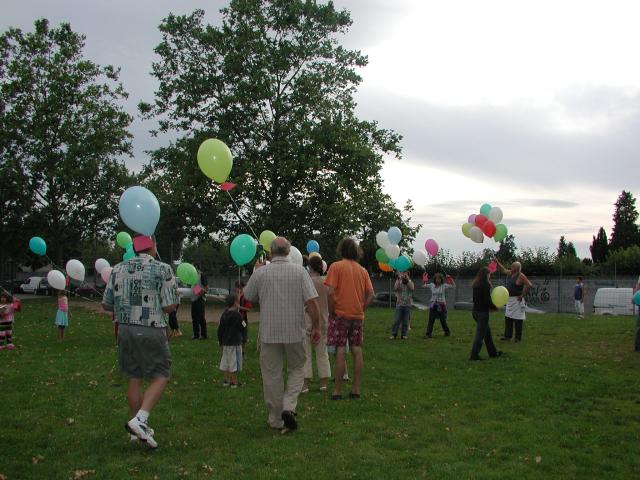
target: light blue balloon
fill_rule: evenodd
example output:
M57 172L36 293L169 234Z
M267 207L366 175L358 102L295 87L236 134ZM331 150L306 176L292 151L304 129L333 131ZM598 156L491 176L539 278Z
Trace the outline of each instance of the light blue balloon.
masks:
M31 251L37 255L42 256L46 255L46 248L47 250L46 242L40 237L35 236L31 238L29 242L29 247Z
M139 186L133 186L124 191L120 199L119 206L119 213L124 223L135 232L149 236L153 235L160 218L160 206L158 201L154 194L146 188Z
M399 228L394 226L392 226L387 232L389 240L391 244L398 245L400 241L402 238L402 234Z
M395 261L395 269L399 271L400 272L404 272L408 270L411 266L411 259L405 255L400 255Z
M320 248L319 243L315 240L309 240L306 246L307 252L310 253L319 252Z

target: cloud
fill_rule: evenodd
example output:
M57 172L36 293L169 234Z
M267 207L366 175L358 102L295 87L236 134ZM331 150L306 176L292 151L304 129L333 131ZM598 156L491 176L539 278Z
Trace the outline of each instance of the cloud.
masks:
M624 115L613 115L608 112L606 125L590 132L568 132L554 125L554 111L550 109L525 107L519 105L495 107L487 106L442 106L390 93L363 88L358 96L360 115L368 119L381 120L381 125L402 134L405 161L444 169L471 177L496 182L508 182L526 189L541 187L547 188L574 185L637 189L640 184L640 163L637 158L640 151L640 101L632 107L626 106ZM592 95L582 91L581 97L590 103L589 109L602 105L600 112L609 108L600 90L595 90ZM630 100L636 98L638 90L630 95L621 89L619 95L626 94ZM566 109L575 111L577 107L574 100Z

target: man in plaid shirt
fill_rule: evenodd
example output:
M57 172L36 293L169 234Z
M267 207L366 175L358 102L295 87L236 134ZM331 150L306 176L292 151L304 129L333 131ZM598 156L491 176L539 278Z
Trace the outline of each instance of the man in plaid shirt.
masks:
M305 309L312 319L312 342L317 343L320 339L319 316L317 301L318 294L308 273L302 266L289 262L287 256L290 251L290 243L283 237L277 237L271 244L272 263L266 265L257 261L254 271L245 288L244 295L250 302L260 302L260 324L259 328L260 348L260 362L263 384L264 397L268 412L268 422L271 427L291 431L297 428L295 413L298 398L304 382L304 368L306 357L304 346L305 330ZM287 384L285 389L283 377L283 361L286 356L287 363Z

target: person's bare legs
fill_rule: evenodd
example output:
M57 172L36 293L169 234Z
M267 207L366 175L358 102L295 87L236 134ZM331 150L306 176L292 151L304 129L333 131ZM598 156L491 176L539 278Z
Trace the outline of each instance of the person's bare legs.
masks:
M146 390L143 395L143 400L140 409L149 412L151 412L154 407L160 399L169 380L169 377L155 377L149 384Z
M343 377L346 369L345 360L345 346L340 346L336 348L335 361L335 383L333 395L340 395L343 381Z
M360 388L361 380L363 365L363 358L362 351L361 347L357 346L351 346L351 352L353 356L354 362L354 374L352 386L352 390L351 390L353 394L360 394Z
M142 404L143 396L142 385L143 387L143 380L141 379L130 378L129 381L127 393L127 398L130 410L131 417L135 416L140 409Z

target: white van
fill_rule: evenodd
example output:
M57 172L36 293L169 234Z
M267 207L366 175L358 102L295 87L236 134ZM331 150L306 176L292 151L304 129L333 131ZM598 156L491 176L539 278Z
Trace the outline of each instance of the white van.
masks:
M29 277L24 283L20 285L20 290L25 293L32 293L32 294L36 293L39 288L40 284L44 277Z
M599 288L596 292L594 300L594 313L598 315L634 315L634 305L632 304L633 288Z

